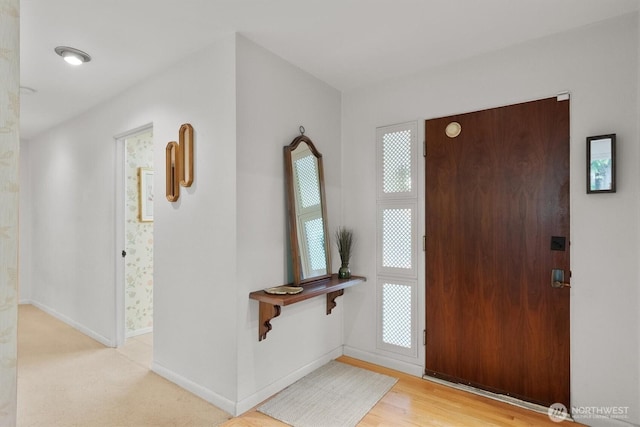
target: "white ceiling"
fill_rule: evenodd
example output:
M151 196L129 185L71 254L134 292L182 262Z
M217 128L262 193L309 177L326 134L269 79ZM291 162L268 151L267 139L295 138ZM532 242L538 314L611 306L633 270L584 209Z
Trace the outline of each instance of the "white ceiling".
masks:
M345 90L412 73L442 64L638 10L640 0L100 0L21 0L21 85L37 89L35 94L21 96L21 136L27 139L112 97L154 73L225 36L237 32L337 88ZM80 67L70 67L53 52L57 45L73 46L89 53L94 60Z

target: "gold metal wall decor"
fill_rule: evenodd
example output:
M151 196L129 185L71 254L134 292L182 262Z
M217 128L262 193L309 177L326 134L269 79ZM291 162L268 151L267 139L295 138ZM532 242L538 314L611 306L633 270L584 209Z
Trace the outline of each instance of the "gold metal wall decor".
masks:
M179 144L182 161L182 164L180 170L180 185L184 187L190 187L193 182L193 127L188 123L182 125L179 130Z
M166 145L166 197L168 201L173 202L178 200L180 193L179 179L180 157L180 151L178 143L173 140Z
M190 187L194 179L194 158L193 141L194 135L193 128L190 124L186 123L181 125L179 132L179 142L173 141L169 142L166 147L166 197L168 201L173 202L178 201L180 194L180 186L185 187Z

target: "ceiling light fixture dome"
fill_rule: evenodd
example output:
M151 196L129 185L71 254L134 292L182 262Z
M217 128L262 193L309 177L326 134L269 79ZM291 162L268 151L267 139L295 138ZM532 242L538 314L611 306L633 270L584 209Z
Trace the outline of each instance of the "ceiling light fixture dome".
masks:
M80 65L86 62L91 61L91 57L87 53L75 48L64 46L59 46L54 49L56 53L62 57L66 62L72 65Z

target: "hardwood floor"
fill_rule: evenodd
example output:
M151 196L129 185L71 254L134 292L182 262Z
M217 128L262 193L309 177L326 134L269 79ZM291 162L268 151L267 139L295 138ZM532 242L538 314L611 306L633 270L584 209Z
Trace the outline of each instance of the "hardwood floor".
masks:
M442 427L449 426L556 426L569 423L569 420L562 423L552 422L547 415L535 412L447 386L348 357L342 356L336 360L352 365L399 378L396 384L359 423L358 427L370 427L391 426L395 427L436 426ZM254 409L224 423L223 427L279 427L287 425L258 412ZM576 423L571 423L570 426L581 426Z

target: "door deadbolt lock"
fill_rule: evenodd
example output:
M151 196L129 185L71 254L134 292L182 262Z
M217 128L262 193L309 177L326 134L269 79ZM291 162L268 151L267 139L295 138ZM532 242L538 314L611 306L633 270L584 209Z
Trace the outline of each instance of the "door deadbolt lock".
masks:
M565 282L564 274L564 270L560 269L552 269L551 276L551 287L554 288L561 288L570 287L569 283Z

